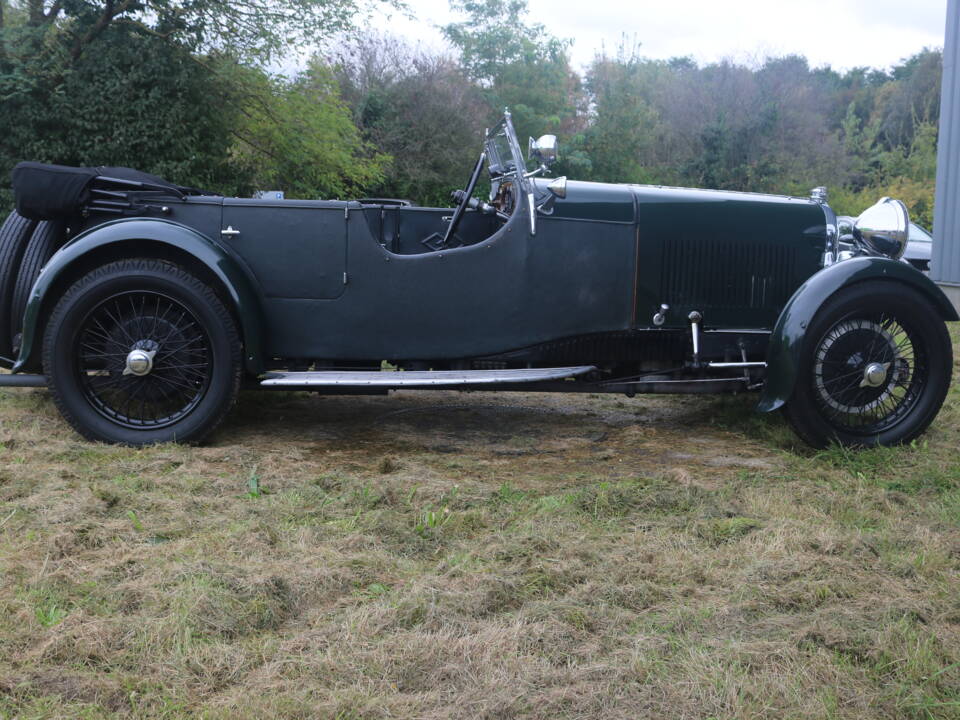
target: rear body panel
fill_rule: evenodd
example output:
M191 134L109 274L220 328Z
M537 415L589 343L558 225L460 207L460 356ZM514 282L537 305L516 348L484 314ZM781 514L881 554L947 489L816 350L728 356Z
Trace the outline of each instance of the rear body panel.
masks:
M244 359L247 372L254 374L262 372L265 353L262 315L263 297L249 268L242 259L220 244L187 225L166 219L124 218L95 225L71 240L54 254L33 286L24 316L22 344L13 372L39 369L42 331L49 314L60 297L82 274L84 269L99 263L120 258L159 257L188 257L205 270L223 292L232 309L236 312L242 331L244 343ZM209 221L220 216L217 204L206 203L183 209Z

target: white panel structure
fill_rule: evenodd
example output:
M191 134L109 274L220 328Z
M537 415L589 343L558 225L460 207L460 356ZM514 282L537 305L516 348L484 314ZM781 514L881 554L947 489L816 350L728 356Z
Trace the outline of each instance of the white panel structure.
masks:
M960 306L960 0L948 0L939 135L937 175L934 218L934 239L931 262L931 277L943 287L956 306Z

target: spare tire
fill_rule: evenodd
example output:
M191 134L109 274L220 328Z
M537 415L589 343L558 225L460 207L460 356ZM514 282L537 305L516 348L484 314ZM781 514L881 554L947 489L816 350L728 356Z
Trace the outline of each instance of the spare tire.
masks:
M64 223L54 221L43 221L38 223L24 251L12 294L10 320L11 348L14 355L20 350L23 317L29 298L30 292L43 267L63 241L66 230Z
M11 306L18 269L26 247L36 226L36 222L12 212L0 228L0 355L9 359L12 354L12 335L10 327Z

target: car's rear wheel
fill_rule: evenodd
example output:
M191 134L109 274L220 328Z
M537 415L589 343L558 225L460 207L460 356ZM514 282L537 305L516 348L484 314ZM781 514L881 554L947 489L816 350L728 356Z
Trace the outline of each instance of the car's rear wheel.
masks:
M11 307L18 270L26 247L37 224L13 211L0 228L0 356L10 357L12 353Z
M237 397L241 375L241 348L235 320L211 288L179 267L157 260L125 260L104 265L82 278L67 291L54 310L44 337L43 363L56 404L73 427L88 439L132 445L143 445L161 442L198 442L220 424Z
M803 342L796 386L783 412L797 433L814 447L824 447L833 442L848 446L891 445L908 442L922 433L936 417L949 387L952 369L952 348L949 335L938 311L926 297L911 288L880 280L854 285L829 298L809 327Z

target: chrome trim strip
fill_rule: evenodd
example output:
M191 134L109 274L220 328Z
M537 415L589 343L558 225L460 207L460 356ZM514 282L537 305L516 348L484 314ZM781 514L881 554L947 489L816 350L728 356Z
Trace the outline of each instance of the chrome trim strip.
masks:
M725 383L730 382L743 383L747 381L742 377L734 377L730 378L713 378L691 379L665 380L640 380L619 382L614 381L603 383L604 386L615 385L661 385L665 386L691 384Z
M757 361L753 362L708 362L708 368L728 369L733 368L767 368L767 363L763 361Z
M302 372L271 372L260 382L261 386L344 386L411 387L522 383L565 379L585 374L595 370L595 366L578 366L574 367L492 370L446 371L324 371Z

